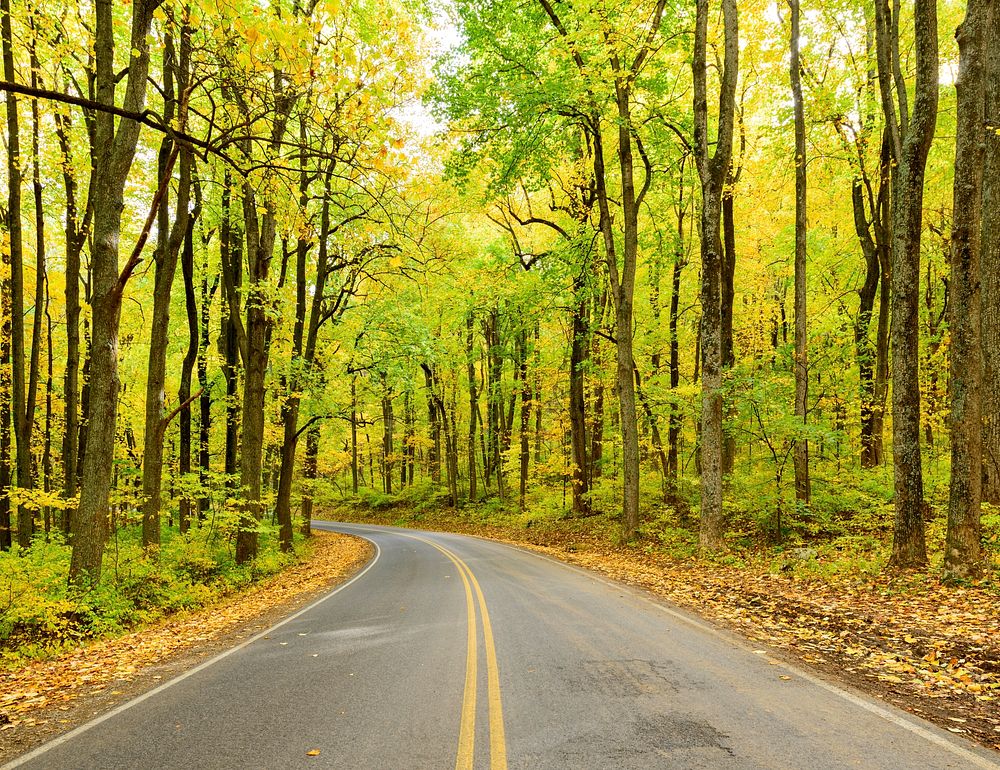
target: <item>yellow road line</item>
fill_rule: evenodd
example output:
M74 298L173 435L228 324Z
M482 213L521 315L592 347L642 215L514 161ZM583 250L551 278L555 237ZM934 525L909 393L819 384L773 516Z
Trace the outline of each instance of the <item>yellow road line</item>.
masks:
M457 568L463 581L466 593L468 626L467 666L456 770L472 770L474 763L474 740L477 691L476 685L478 657L475 606L472 595L472 588L474 588L482 619L487 668L490 745L490 770L507 770L506 744L497 660L491 622L482 590L471 568L459 557L448 549L434 542L415 535L404 534L404 536L420 541L433 547L446 556Z
M507 760L505 735L497 660L491 624L484 597L478 582L473 574L466 565L478 598L483 624L487 663L489 710L491 761L491 770L507 770Z
M459 569L465 589L467 608L467 663L458 749L456 761L456 770L471 770L474 766L474 756L475 724L477 696L478 658L475 607L469 581L463 571Z

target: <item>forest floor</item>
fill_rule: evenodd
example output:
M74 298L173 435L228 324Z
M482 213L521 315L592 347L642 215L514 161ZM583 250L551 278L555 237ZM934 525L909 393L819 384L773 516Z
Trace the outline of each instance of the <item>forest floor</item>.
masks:
M1000 595L995 586L952 587L943 585L936 574L884 572L875 575L823 570L791 557L775 570L773 561L744 559L739 566L727 566L716 561L672 558L651 546L614 546L599 526L582 519L566 519L556 525L526 526L477 522L470 517L448 511L417 513L399 509L376 511L340 508L330 514L335 518L472 534L527 548L647 590L766 647L758 654L780 657L887 702L992 749L1000 750Z
M267 628L357 571L372 556L373 548L361 539L317 531L308 558L252 586L249 590L197 611L177 614L123 636L92 642L51 659L33 662L14 670L0 671L0 764L153 688Z

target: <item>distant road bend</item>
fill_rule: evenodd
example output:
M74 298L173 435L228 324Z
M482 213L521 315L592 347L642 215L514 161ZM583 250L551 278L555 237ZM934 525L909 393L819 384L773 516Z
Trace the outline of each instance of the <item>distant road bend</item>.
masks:
M349 768L535 769L692 768L830 768L992 768L1000 770L999 756L887 705L839 688L789 666L776 665L738 640L640 592L539 556L496 543L454 535L318 522L315 527L360 535L377 545L374 561L350 581L267 632L14 761L5 768Z

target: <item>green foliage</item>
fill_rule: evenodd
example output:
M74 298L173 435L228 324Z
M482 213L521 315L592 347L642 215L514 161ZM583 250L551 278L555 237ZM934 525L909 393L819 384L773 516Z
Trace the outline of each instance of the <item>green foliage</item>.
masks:
M59 535L36 538L30 549L0 552L0 667L14 666L28 658L45 657L87 639L116 634L171 613L205 606L287 566L294 557L278 551L275 530L268 525L262 526L261 549L256 561L237 568L227 539L221 538L208 525L192 528L186 536L167 529L156 559L142 554L140 527L120 528L106 556L106 568L99 584L81 593L70 589L66 580L70 551Z

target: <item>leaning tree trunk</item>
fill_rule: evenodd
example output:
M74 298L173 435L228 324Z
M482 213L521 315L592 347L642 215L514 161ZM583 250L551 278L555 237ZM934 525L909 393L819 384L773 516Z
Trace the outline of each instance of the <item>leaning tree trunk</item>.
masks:
M951 339L950 379L951 393L951 473L944 566L946 579L974 579L982 576L984 565L981 531L982 444L982 362L980 302L980 236L985 129L985 100L986 38L990 31L988 22L995 12L995 0L969 0L965 18L956 32L960 53L959 75L956 82L957 112L952 233L950 255L951 293L949 327Z

